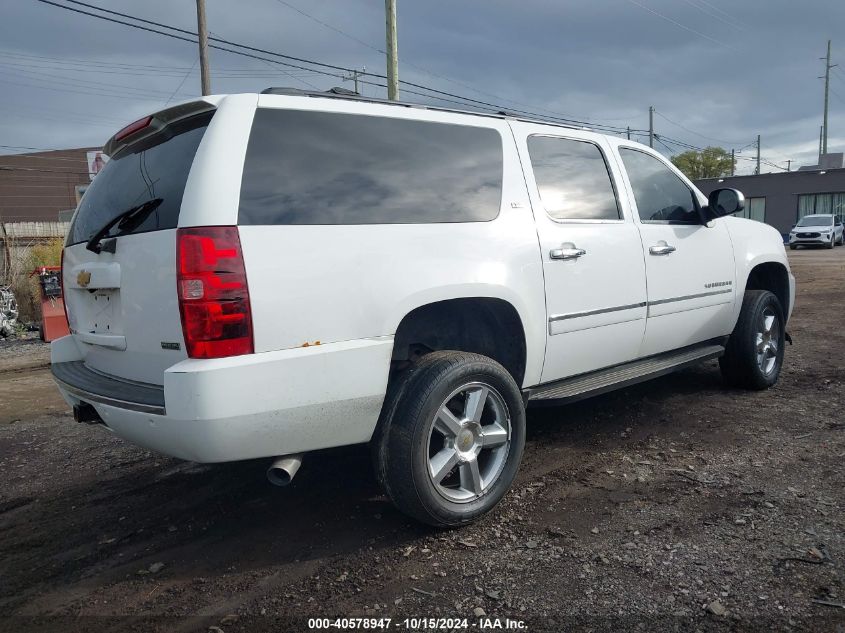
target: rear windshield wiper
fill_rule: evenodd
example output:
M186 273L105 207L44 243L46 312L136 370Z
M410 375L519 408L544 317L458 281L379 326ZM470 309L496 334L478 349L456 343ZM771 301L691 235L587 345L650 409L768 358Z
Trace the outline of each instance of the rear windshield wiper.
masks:
M99 254L102 249L100 242L110 231L118 223L120 228L134 222L133 229L138 225L153 211L163 202L163 198L153 198L120 213L99 229L86 244L86 249L95 253Z

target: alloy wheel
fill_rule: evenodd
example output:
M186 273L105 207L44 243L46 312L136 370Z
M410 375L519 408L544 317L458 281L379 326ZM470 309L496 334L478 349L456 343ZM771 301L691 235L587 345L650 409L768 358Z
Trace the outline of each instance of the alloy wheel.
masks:
M431 425L428 441L428 472L431 480L440 495L453 502L466 503L479 498L497 481L507 461L511 439L511 422L508 409L501 395L491 386L477 381L462 386L452 392L440 406Z
M756 352L758 365L763 374L768 375L772 373L776 367L778 354L778 347L780 340L780 328L777 316L775 312L771 307L767 307L763 312L759 328L756 335Z

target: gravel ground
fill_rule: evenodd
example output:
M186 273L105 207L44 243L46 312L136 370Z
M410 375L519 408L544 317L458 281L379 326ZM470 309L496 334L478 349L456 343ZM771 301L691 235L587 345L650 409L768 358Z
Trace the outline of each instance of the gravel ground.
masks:
M178 462L125 444L102 429L75 424L48 379L46 347L36 343L0 344L0 453L0 630L307 631L307 617L393 617L392 628L406 617L466 618L468 630L492 630L487 617L523 621L528 631L746 631L845 631L845 416L842 308L845 295L845 250L790 252L799 292L790 332L794 338L779 385L766 393L750 393L723 388L715 362L567 407L530 410L526 453L516 485L497 510L473 526L457 531L436 531L409 522L389 505L373 480L365 447L310 454L291 488L275 489L263 480L264 461L210 466Z

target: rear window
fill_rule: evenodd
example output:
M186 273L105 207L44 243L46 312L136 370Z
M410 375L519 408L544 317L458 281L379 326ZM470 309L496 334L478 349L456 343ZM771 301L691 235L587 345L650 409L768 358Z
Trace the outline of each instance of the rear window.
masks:
M495 129L373 116L260 108L256 113L246 155L240 200L239 223L245 225L309 225L474 222L489 221L498 216L501 200L503 169L502 137Z
M148 206L149 210L133 217L131 222L117 223L108 234L113 236L176 228L186 182L195 154L213 113L205 113L173 124L154 137L120 153L118 158L110 160L94 179L82 199L69 233L68 243L73 244L87 241L100 229L119 214L154 200L160 201Z

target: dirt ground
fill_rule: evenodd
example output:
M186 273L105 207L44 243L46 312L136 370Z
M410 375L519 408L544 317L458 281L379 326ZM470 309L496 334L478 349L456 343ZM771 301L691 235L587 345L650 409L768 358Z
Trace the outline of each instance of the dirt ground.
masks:
M0 630L213 631L308 631L308 617L390 617L392 630L492 630L506 618L524 623L527 631L733 631L756 630L845 631L845 364L845 248L789 253L799 287L785 369L776 389L754 394L723 388L715 362L571 406L530 410L527 448L517 483L496 511L473 526L457 531L439 531L416 525L397 513L377 488L364 446L309 455L293 485L280 490L265 482L263 461L211 466L184 463L130 446L101 429L75 423L49 380L46 346L35 342L0 344ZM451 628L403 622L410 617L468 619Z

